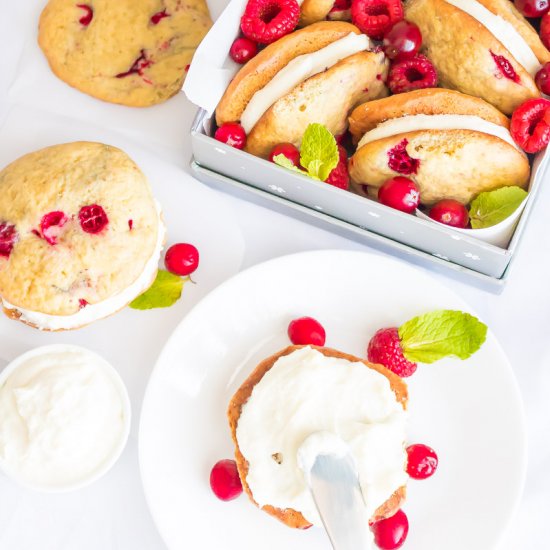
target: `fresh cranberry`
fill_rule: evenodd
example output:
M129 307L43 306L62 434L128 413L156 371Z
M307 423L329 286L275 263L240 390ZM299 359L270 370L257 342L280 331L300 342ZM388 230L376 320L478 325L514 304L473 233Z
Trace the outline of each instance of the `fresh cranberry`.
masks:
M437 455L433 449L423 444L415 444L407 447L408 462L407 463L407 473L412 478L421 480L431 477L436 471L438 464L438 459Z
M403 20L396 23L385 35L383 40L384 50L388 58L393 60L400 61L414 57L418 52L422 44L422 35L420 30L416 24Z
M233 147L237 149L243 149L246 144L246 135L245 131L241 125L235 122L223 123L215 132L215 139Z
M251 59L257 54L258 50L257 43L253 41L248 38L242 37L238 37L233 43L231 47L229 52L231 57L236 63L243 64L247 63Z
M92 7L86 4L77 4L77 7L85 11L85 14L79 19L79 23L83 25L84 26L88 26L91 22L93 18L93 11Z
M452 199L444 199L433 205L429 212L429 217L436 221L449 226L457 228L467 228L469 221L469 216L468 211L462 203Z
M109 221L105 210L100 205L95 204L91 205L88 205L81 208L78 215L81 227L86 233L96 234L101 232L108 225Z
M506 57L496 54L490 50L490 52L494 60L500 75L516 83L520 83L520 78L511 63Z
M213 492L220 500L229 501L238 497L243 490L235 460L225 459L217 462L212 468L210 476L210 485Z
M145 50L142 49L138 58L134 62L128 71L123 72L116 74L116 78L123 78L129 76L133 74L137 74L143 77L143 71L152 65L152 61L148 59Z
M283 155L289 160L291 161L294 166L299 167L300 165L300 151L293 144L289 143L282 143L275 146L272 150L269 156L269 160L274 163L274 158L279 155Z
M51 245L55 245L61 229L68 220L68 218L63 211L54 211L46 214L41 218L40 226L41 236Z
M376 545L382 550L395 550L401 547L404 543L407 537L409 528L408 518L402 510L398 510L396 514L389 518L378 521L370 527L373 532Z
M541 40L546 48L549 49L550 47L550 13L547 13L542 17L540 27L540 36Z
M550 7L550 0L514 0L515 8L526 17L531 18L536 18L541 17L549 11Z
M291 321L288 326L288 335L291 341L295 345L307 345L324 346L326 339L326 334L322 325L314 319L310 317L301 317Z
M187 243L179 243L171 246L167 251L165 257L165 265L167 270L177 275L184 276L190 275L198 268L199 262L199 253L197 249L194 245Z
M419 204L420 200L420 192L418 187L415 182L407 178L401 176L397 176L386 181L378 190L378 198L380 203L406 213L411 213L415 211Z
M550 95L550 61L549 63L544 64L540 70L536 73L535 80L537 86L542 93L546 95Z
M388 165L390 169L400 174L405 175L417 174L420 164L420 160L410 156L407 150L408 140L404 139L388 151Z
M18 239L18 234L15 225L4 222L0 223L0 256L8 258L12 251L14 246Z
M510 127L510 132L513 138L519 146L528 153L537 153L546 147L550 141L550 100L542 98L528 100L518 107L512 115Z
M156 25L163 19L170 16L166 11L166 9L163 10L158 12L152 15L150 20L153 25Z

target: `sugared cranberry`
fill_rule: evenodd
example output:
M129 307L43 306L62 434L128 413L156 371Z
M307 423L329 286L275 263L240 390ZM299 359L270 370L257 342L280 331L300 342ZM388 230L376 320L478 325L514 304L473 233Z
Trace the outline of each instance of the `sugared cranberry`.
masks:
M388 78L388 85L391 91L395 94L408 92L419 89L431 88L436 87L438 79L437 71L429 59L423 55L418 54L413 57L400 61L394 62L391 67Z
M376 545L382 550L395 550L402 547L407 537L409 528L408 518L402 510L398 510L394 516L374 523L371 527Z
M272 150L269 156L269 160L274 163L274 158L279 155L283 155L289 160L291 161L294 166L299 167L300 165L300 151L293 144L289 143L282 143L275 146Z
M406 213L413 213L418 206L420 201L420 191L416 183L408 178L398 176L388 180L378 189L378 198L381 203L392 208L399 210Z
M550 95L550 61L549 63L544 64L540 70L536 73L535 80L537 86L542 93L546 95Z
M314 319L310 317L301 317L291 321L288 326L288 334L289 338L294 345L307 345L324 346L326 339L326 334L322 325Z
M364 33L371 38L381 40L386 32L396 23L402 19L404 12L401 0L352 0L351 9L352 22Z
M300 17L300 7L296 0L248 0L243 16L241 18L241 30L246 37L259 43L268 44L292 32L297 25Z
M550 47L550 13L547 13L542 17L540 27L540 36L541 40L546 48L549 49Z
M41 236L51 245L55 245L61 229L68 220L68 218L63 211L54 211L46 214L41 218L40 227Z
M400 174L405 175L417 174L420 164L420 160L410 156L407 150L408 143L408 139L404 139L388 151L388 165L390 169Z
M93 11L92 7L86 4L77 4L77 7L83 10L84 10L85 14L79 19L79 23L83 25L84 26L88 26L91 22L93 18Z
M246 134L244 128L239 124L235 122L230 122L222 124L216 131L214 138L237 149L243 149L246 144Z
M514 0L515 8L526 17L530 18L534 18L541 17L549 11L550 7L550 0Z
M469 221L469 216L468 211L462 203L452 199L444 199L433 205L429 212L429 217L436 221L449 226L457 228L467 228Z
M104 229L105 229L109 222L106 212L100 205L94 204L92 205L88 205L81 208L78 215L81 227L85 232L93 234L99 233Z
M438 457L434 450L426 445L422 444L415 444L407 447L408 462L407 463L407 473L412 478L420 480L431 477L436 471L438 464Z
M537 153L546 147L550 141L550 100L542 98L528 100L521 105L514 111L511 119L510 132L513 138L519 146L528 153Z
M231 47L229 52L231 57L236 63L243 64L247 63L251 59L256 55L258 50L257 43L245 37L238 37L233 43Z
M170 16L167 12L165 8L164 10L158 12L152 15L150 20L153 25L156 25L163 19Z
M189 243L179 243L171 246L167 251L165 257L165 265L167 270L177 275L184 276L190 275L198 268L199 262L199 253L196 247Z
M400 61L414 57L418 52L422 44L422 35L420 30L416 24L403 20L396 23L385 35L383 40L384 50L388 58L398 61Z
M490 50L491 55L495 62L498 71L497 76L503 76L508 79L516 83L520 83L520 78L511 63L506 57L496 54Z
M241 494L243 490L236 463L234 460L225 459L217 462L212 468L210 476L210 485L213 492L220 500L227 501L233 500Z
M14 246L18 239L18 234L15 225L4 222L0 222L0 256L8 258L12 251Z

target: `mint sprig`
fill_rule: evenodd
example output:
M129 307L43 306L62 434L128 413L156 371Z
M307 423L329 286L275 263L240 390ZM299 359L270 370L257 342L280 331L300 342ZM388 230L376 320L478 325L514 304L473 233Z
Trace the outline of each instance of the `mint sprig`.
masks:
M181 296L184 283L184 279L176 275L164 270L159 270L155 280L150 288L145 292L133 300L129 305L131 309L144 310L156 308L163 308L172 306Z
M411 362L432 363L445 357L456 357L460 359L466 359L479 350L486 339L487 331L487 326L470 314L461 311L449 310L438 310L414 318L403 324L398 330L404 356Z
M515 186L501 188L493 191L480 193L472 202L470 208L470 214L471 224L473 229L479 229L494 226L509 217L521 204L527 195L525 189Z
M322 124L316 123L311 123L307 128L303 136L300 151L300 164L305 170L300 169L293 165L291 161L283 155L278 155L273 159L276 164L311 177L321 181L326 181L333 169L338 165L339 157L338 147L334 137Z

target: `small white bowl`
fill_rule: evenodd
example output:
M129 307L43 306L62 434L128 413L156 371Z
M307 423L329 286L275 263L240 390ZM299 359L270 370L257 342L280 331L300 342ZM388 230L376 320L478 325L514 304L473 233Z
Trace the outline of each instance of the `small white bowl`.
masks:
M120 402L123 413L123 428L120 434L120 439L110 455L94 470L87 477L60 485L41 485L33 483L12 471L0 460L0 471L24 487L38 491L49 493L59 493L73 491L84 487L96 481L109 471L120 457L127 443L131 424L131 405L126 387L119 374L112 365L99 355L83 347L74 345L56 344L35 348L17 357L6 366L0 373L0 389L8 379L23 363L31 358L42 355L63 351L71 351L86 354L93 357L98 367L103 369L111 380L120 397Z

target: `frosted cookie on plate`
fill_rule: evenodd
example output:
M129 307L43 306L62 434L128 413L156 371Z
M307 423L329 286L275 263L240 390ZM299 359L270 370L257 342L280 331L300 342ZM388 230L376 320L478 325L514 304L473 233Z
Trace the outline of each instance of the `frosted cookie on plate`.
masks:
M275 145L289 141L298 147L309 123L321 123L334 135L342 134L347 128L347 115L355 105L373 98L384 96L388 93L384 83L388 69L388 63L383 53L371 51L371 41L351 23L323 21L290 33L269 45L243 66L229 85L216 109L216 120L219 127L225 123L240 122L247 136L245 150L254 155L266 158Z
M159 207L152 195L147 179L134 162L121 150L104 144L87 142L74 142L45 148L21 157L0 171L0 297L5 314L42 330L59 330L74 329L110 315L121 309L148 288L154 281L165 235Z
M422 33L423 50L437 69L441 85L484 99L509 116L517 106L529 99L541 96L533 78L543 63L550 61L550 53L542 43L537 33L509 0L407 0L405 4L405 18L419 26Z
M347 442L356 462L368 517L375 521L392 516L399 508L405 498L407 480L405 447L406 409L408 397L407 387L403 380L384 367L329 348L309 346L290 346L261 362L237 391L229 404L228 417L236 452L236 463L244 490L255 504L290 527L303 529L311 525L322 525L297 457L298 453L308 436L330 432Z
M163 102L179 91L196 48L211 26L211 21L205 0L191 0L184 2L177 0L98 0L79 2L72 0L50 0L40 16L38 41L54 73L63 81L85 93L108 102L137 107L148 106Z
M507 186L528 187L530 167L527 157L510 135L508 118L486 101L454 91L443 89L424 89L392 96L364 104L356 108L350 116L350 130L358 148L350 160L349 168L353 191L363 195L370 195L389 179L400 175L414 180L420 189L421 204L430 205L444 199L453 199L467 205L479 193Z

